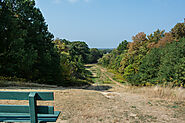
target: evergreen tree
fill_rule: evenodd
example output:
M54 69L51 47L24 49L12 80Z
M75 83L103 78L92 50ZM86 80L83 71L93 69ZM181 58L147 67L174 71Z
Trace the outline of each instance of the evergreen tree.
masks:
M43 16L39 9L35 7L35 0L5 0L1 2L2 6L0 13L0 29L2 33L0 35L0 47L2 47L0 53L1 53L0 57L1 61L0 65L1 67L0 73L6 75L11 76L15 76L38 81L43 82L50 84L56 84L57 81L60 80L60 59L55 49L54 48L54 44L52 43L53 35L49 32Z

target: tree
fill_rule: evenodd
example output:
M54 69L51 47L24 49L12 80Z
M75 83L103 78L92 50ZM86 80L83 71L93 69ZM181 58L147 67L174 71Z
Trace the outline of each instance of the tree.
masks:
M165 30L162 30L162 31L158 29L156 31L148 36L147 36L149 41L152 42L153 42L157 43L161 38L165 36L164 34Z
M163 48L161 52L163 57L161 57L161 61L160 68L158 74L158 79L162 82L176 82L174 81L178 82L174 84L180 85L181 84L185 84L185 78L183 73L185 73L185 47L185 38L184 38L182 39L181 39L177 42L173 42L169 44L167 44L165 48Z
M124 74L122 75L126 78L130 78L132 75L137 73L142 60L145 56L148 51L147 45L148 41L147 37L146 39L146 34L142 32L139 33L135 36L131 37L133 38L133 42L129 43L129 47L128 51L125 55L125 56L122 60L120 64L121 66L119 70L119 71Z
M117 49L119 53L120 54L126 52L124 51L128 49L128 44L127 40L125 40L121 42L117 48Z
M185 38L184 23L179 23L168 33L164 33L164 30L157 30L153 33L148 36L147 40L145 32L141 32L136 35L132 37L133 41L128 43L128 50L123 50L127 47L124 42L120 43L117 49L112 51L110 54L103 55L103 57L97 62L105 67L113 69L122 74L122 75L127 82L137 86L142 85L144 86L147 85L159 84L168 83L172 84L176 86L185 86L185 75L184 77L185 71Z
M75 58L73 59L78 58L76 59L81 58L80 60L82 60L82 63L88 63L88 56L90 52L90 50L88 46L85 42L77 41L73 41L75 42L71 42L69 53L71 54L72 58ZM76 56L78 57L75 57Z
M0 60L1 58L0 67L1 65L0 73L4 75L9 75L13 76L14 75L18 75L20 76L23 69L28 70L33 65L30 62L33 57L29 56L30 52L32 49L24 49L25 43L24 39L25 31L20 29L21 27L19 23L19 18L17 18L16 13L12 11L10 7L9 6L10 1L3 1L2 3L1 1L0 20ZM32 58L28 60L27 58Z
M185 23L178 23L174 26L175 27L171 29L171 32L174 38L178 40L182 38L185 38Z
M137 74L134 76L138 76L136 77L132 77L134 78L130 80L136 84L147 84L145 83L150 82L154 84L156 82L157 82L159 68L160 64L161 54L161 50L157 48L153 48L145 57L142 61L140 67L139 65L139 70ZM133 79L135 78L136 80Z
M66 41L68 40L62 39L57 39L53 41L58 52L60 56L60 61L61 75L64 81L70 81L76 79L85 79L86 77L86 73L82 57L82 53L88 56L89 56L89 54L85 54L88 52L83 52L84 50L88 50L88 46L87 48L84 42L75 42L75 44L77 44L79 45L75 45L74 46L74 42ZM80 45L79 44L84 44L82 45L78 46Z
M131 52L134 51L138 51L140 46L141 46L149 40L146 38L146 34L143 32L141 32L139 33L135 36L132 37L133 42L131 43L129 43L129 50L127 51Z
M96 61L104 55L96 48L91 48L90 51L89 59L89 63L96 63L98 62Z
M52 42L53 36L48 30L48 28L46 24L43 16L39 9L35 7L35 0L4 0L1 3L2 7L0 13L1 18L0 29L2 33L0 35L0 42L1 46L0 52L1 56L1 62L0 64L1 68L0 73L9 76L15 76L38 81L41 82L46 82L49 84L53 84L60 80L60 68L59 70L60 61L59 57L56 51Z
M185 71L185 49L184 51L185 43L185 39L181 39L179 42L174 41L165 45L164 47L154 48L146 55L142 61L140 67L139 65L139 70L136 74L132 74L127 80L131 83L135 85L146 85L147 83L154 84L172 83L173 85L180 86L185 84L185 79L184 75Z
M174 41L174 39L171 33L166 33L165 32L164 37L161 38L157 43L156 45L155 43L155 47L157 47L157 48L166 46L167 43L170 43Z

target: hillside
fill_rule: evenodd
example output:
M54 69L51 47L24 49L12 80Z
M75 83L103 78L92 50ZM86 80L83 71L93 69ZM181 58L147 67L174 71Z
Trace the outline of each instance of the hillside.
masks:
M21 91L53 91L55 94L55 102L44 102L45 105L54 105L56 110L61 111L62 113L57 122L60 123L75 123L79 122L84 123L96 123L100 122L104 123L111 122L109 123L124 122L160 122L179 123L183 123L185 120L185 94L185 90L180 88L172 89L156 87L150 87L137 88L126 86L121 86L117 84L113 81L109 75L110 73L106 69L96 65L97 64L88 65L88 69L92 72L92 77L96 78L94 85L75 88L53 87L43 89L40 87L32 89L17 89L17 87L14 89L9 87L9 89L0 89L0 91L10 90ZM24 101L0 101L1 104L24 104L29 103ZM39 102L38 104L44 104Z

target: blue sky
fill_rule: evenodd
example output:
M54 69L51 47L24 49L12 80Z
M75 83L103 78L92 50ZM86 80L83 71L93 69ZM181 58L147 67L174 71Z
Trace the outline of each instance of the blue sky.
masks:
M49 27L49 31L54 34L55 38L59 38L66 39L73 41L79 40L80 41L84 41L88 44L90 48L113 48L117 47L120 42L124 40L132 41L132 36L136 35L139 32L144 32L148 35L158 29L164 29L167 33L177 22L183 22L185 17L185 0L36 0L37 7L39 7L43 14Z

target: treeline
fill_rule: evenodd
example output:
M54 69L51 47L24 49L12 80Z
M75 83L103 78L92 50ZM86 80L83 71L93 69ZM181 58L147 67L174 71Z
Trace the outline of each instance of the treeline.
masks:
M173 86L185 86L185 23L177 23L171 30L170 32L166 32L166 34L164 30L158 30L151 34L147 36L143 31L132 37L133 41L131 42L124 41L120 43L118 47L109 54L106 54L97 62L101 65L110 69L112 69L119 73L123 77L122 82L127 82L133 85L140 86L146 86L150 85L163 84L167 85L169 84Z
M52 42L54 43L58 53L60 56L60 63L62 74L62 78L66 78L64 79L67 80L71 81L71 79L86 79L87 75L88 75L86 70L85 69L84 64L91 63L97 63L97 60L103 56L103 51L101 51L96 48L92 48L90 49L86 43L81 41L75 41L71 42L67 40L63 39L57 39Z
M25 79L41 82L46 82L46 80L48 84L55 84L61 79L60 70L60 58L52 42L53 36L48 30L48 27L40 10L37 7L36 9L34 0L1 0L0 5L0 63L0 75L5 77L10 76L15 76L19 78L27 78Z
M86 43L77 41L75 42L70 42L66 40L58 40L60 39L53 40L54 36L48 31L48 26L45 22L45 20L40 10L35 7L35 0L0 0L0 76L5 78L12 77L22 78L28 80L40 83L64 85L62 84L69 85L71 80L78 79L85 79L86 73L84 66L85 63L96 63L98 58L102 57L103 52L95 48L90 49ZM69 81L69 83L66 84L66 81Z
M57 51L60 56L60 62L64 76L68 78L78 78L85 79L87 74L84 73L86 73L85 69L84 64L97 63L98 59L102 57L104 53L105 54L109 53L112 51L109 49L105 49L89 48L87 44L85 42L81 41L75 41L71 42L65 39L57 39L52 42L56 45L54 45L57 50Z

